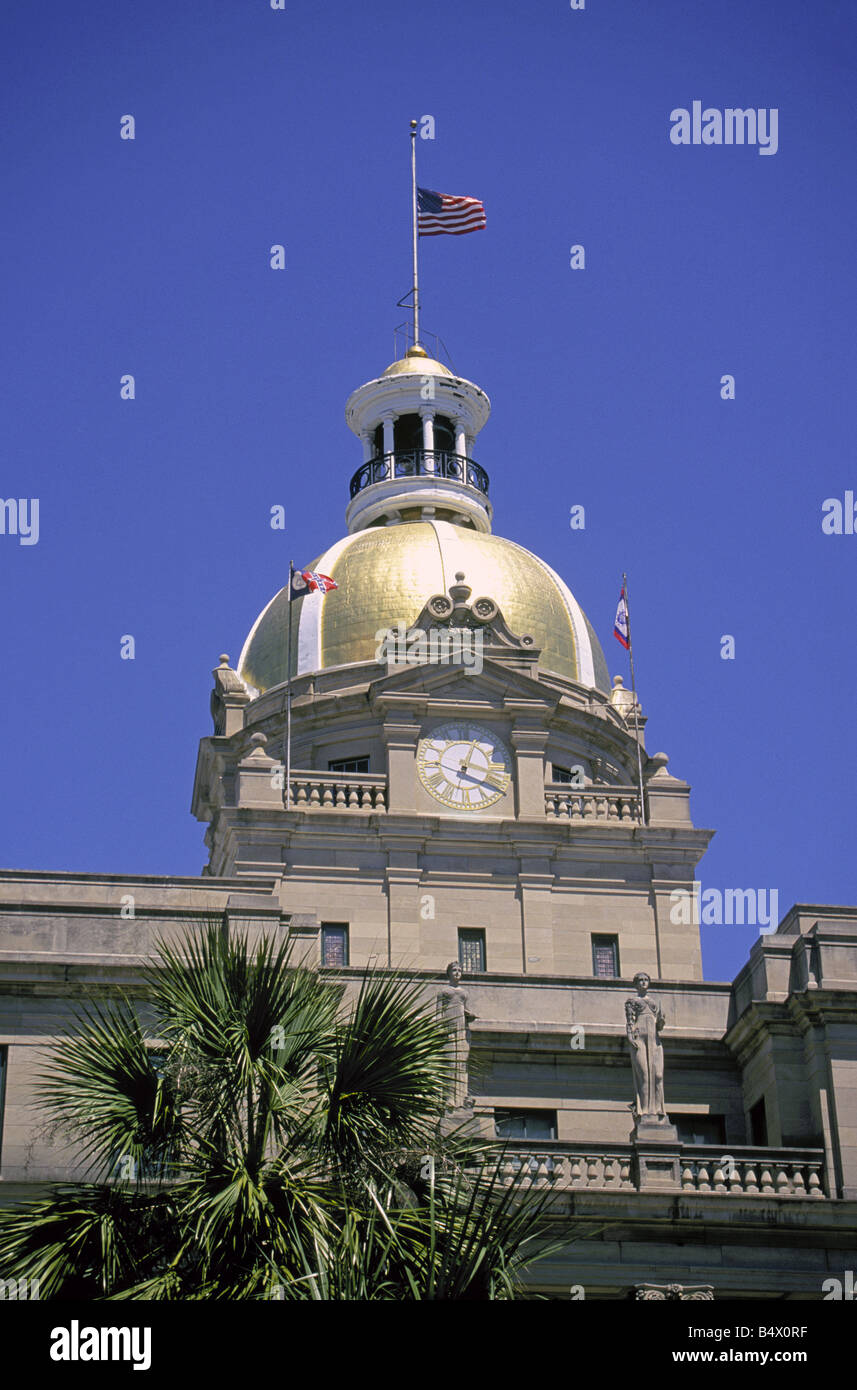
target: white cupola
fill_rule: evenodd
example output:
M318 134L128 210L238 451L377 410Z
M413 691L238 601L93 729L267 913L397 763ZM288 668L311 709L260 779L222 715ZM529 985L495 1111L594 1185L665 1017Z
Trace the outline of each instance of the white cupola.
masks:
M473 441L488 419L491 407L487 396L478 386L457 376L415 344L380 376L356 389L345 404L348 427L362 440L365 461L352 477L346 519L349 533L410 520L444 520L485 534L491 531L492 506L488 498L488 474L472 459Z

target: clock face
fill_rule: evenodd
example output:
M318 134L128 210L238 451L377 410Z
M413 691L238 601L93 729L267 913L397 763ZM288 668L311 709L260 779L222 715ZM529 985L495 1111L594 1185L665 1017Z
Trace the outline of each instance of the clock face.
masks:
M422 784L436 800L456 810L479 811L499 801L508 789L511 779L511 756L499 737L490 730L469 720L456 720L437 728L429 735L421 739L418 746L418 772Z

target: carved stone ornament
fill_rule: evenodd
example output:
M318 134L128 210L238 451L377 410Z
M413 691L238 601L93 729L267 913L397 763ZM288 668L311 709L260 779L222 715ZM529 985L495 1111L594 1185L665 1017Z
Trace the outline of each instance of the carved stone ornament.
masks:
M713 1286L705 1285L683 1286L677 1283L665 1284L643 1283L634 1286L634 1296L635 1300L654 1301L714 1301Z
M463 581L465 576L459 572L456 576L457 583L450 587L450 596L437 594L430 597L410 630L419 629L426 632L435 627L462 628L481 631L485 645L512 650L534 652L534 638L528 634L517 635L509 628L496 601L486 596L477 597L471 604L469 598L471 591Z

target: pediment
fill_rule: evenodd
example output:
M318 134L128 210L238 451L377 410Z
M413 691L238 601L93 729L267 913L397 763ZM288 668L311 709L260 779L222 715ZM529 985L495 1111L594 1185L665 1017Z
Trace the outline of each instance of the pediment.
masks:
M522 671L510 669L509 665L483 652L481 670L468 671L462 664L441 664L431 663L390 665L387 674L371 684L368 693L370 703L373 708L411 703L436 704L441 708L454 704L460 707L470 705L502 709L512 706L518 711L531 711L535 716L546 717L554 711L559 701L559 693Z

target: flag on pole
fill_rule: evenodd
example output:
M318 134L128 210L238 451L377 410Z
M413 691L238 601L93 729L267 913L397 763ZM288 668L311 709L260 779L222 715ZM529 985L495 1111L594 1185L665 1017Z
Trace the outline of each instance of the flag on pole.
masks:
M292 573L290 587L289 600L304 596L309 592L319 592L323 595L340 587L329 576L309 570L296 570Z
M617 639L626 649L630 649L629 630L629 621L627 599L623 582L620 592L620 598L614 622L614 635Z
M442 234L463 234L486 228L486 216L483 203L474 197L442 194L422 188L417 188L418 217L419 236L434 236Z

